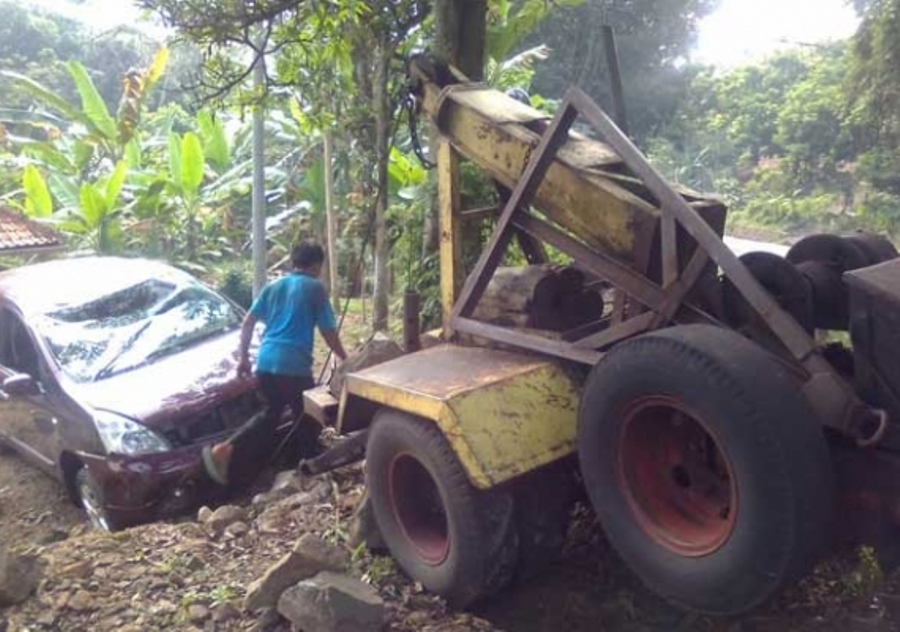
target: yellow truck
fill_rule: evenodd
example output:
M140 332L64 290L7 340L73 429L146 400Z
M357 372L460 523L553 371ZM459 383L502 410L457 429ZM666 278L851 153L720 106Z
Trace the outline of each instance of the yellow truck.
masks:
M578 89L569 91L553 118L498 91L468 81L453 68L427 58L410 66L417 110L437 131L443 343L348 375L334 402L310 392L307 405L349 437L342 453L365 457L367 491L386 548L411 577L461 607L490 595L560 549L572 503L583 490L614 548L647 586L680 607L722 616L752 609L810 566L838 530L861 537L868 526L889 534L900 517L900 440L894 420L900 415L900 362L896 358L900 261L890 241L875 235L813 235L793 245L786 254L750 251L739 258L722 242L727 209L720 200L668 184L607 115ZM548 250L574 270L575 299L555 305L557 320L486 321L477 317L507 252L518 245L531 266L549 266ZM459 164L471 161L506 191L500 208L474 211L460 208ZM461 237L466 220L493 215L494 230L471 269L462 270ZM313 472L347 459L327 455L305 466ZM594 135L572 131L576 118L590 124ZM817 341L842 330L845 343Z

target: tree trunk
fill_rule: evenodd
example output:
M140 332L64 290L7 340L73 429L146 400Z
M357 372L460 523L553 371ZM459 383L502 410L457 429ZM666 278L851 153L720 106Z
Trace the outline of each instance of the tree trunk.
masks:
M373 87L374 107L375 111L377 194L375 210L375 264L373 326L374 331L386 331L388 327L389 281L388 268L389 254L386 223L386 216L388 201L387 191L391 117L388 89L391 48L383 37L376 55L375 83Z
M483 73L486 27L487 0L436 0L435 5L435 50L439 55L458 68L471 79L477 81L483 79Z
M435 23L435 52L459 69L472 80L479 81L483 79L483 72L485 51L487 0L436 0L434 9ZM436 251L439 243L439 223L437 219L437 204L436 199L424 221L423 240L423 258ZM435 155L434 146L431 155Z

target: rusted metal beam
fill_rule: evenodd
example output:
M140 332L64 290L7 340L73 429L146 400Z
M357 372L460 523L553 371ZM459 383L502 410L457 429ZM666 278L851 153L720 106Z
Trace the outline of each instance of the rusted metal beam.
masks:
M448 140L440 137L437 144L439 209L439 238L442 322L444 338L449 341L452 334L450 323L453 306L456 300L461 278L460 268L462 248L458 213L460 209L459 172L458 155Z
M568 342L550 339L462 317L457 317L452 320L452 326L456 331L482 337L499 342L576 362L593 366L600 358L602 354L596 351L585 349L581 349Z
M732 281L747 301L765 320L794 356L801 361L815 351L815 344L806 331L785 313L711 228L678 193L674 191L634 145L615 125L599 106L580 90L572 88L566 96L583 117L597 129L630 169L640 178L659 201L665 212L671 213L678 222L698 243Z
M670 321L681 305L686 297L694 287L706 268L709 260L708 254L701 248L697 248L687 265L683 273L668 285L666 290L667 296L664 302L656 312L652 320L650 328L655 329Z
M555 156L555 152L567 137L569 129L578 114L565 98L554 119L542 137L525 170L513 189L488 243L482 253L467 281L453 310L453 317L470 316L496 268L503 256L512 236L512 220L515 213L526 214L521 209L529 205L545 173Z
M659 201L665 213L670 213L719 267L787 349L805 368L811 376L803 387L807 400L824 424L855 434L859 432L858 423L864 407L849 384L841 378L818 352L811 336L777 304L713 230L696 212L661 176L599 106L580 90L572 88L567 94L567 100L573 104L582 116L598 130L631 170L636 174Z
M515 218L516 225L548 244L562 251L577 261L579 266L600 277L608 279L610 283L620 288L644 304L652 308L662 304L666 294L661 288L619 261L604 253L595 251L542 220L527 214L521 214Z
M654 311L644 313L623 321L619 324L613 325L605 330L578 340L574 343L577 347L582 348L599 349L643 332L649 329L655 315Z

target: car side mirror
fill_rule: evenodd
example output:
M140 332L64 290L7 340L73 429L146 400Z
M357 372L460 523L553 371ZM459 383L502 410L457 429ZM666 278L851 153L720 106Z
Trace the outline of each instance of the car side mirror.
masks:
M32 376L25 374L16 374L3 380L2 387L3 391L9 396L14 397L24 397L37 395L41 394L41 390L40 385L36 382Z

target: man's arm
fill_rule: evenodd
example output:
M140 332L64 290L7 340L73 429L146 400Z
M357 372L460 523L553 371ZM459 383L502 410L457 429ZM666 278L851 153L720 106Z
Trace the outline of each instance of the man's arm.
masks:
M320 329L322 335L332 352L342 361L346 359L347 355L341 342L337 329Z
M242 323L240 336L238 374L242 376L250 375L252 369L249 357L249 347L254 328L257 322L257 318L249 311L245 317Z

